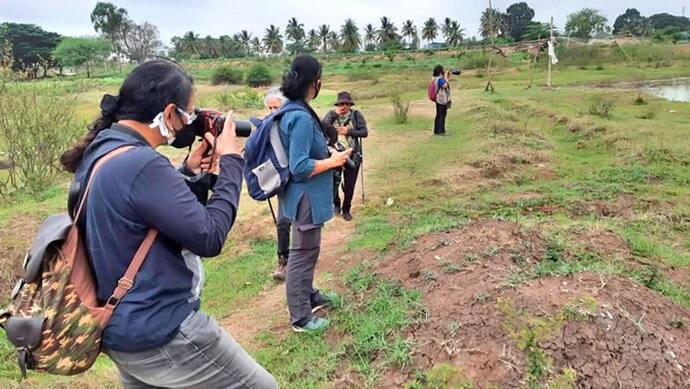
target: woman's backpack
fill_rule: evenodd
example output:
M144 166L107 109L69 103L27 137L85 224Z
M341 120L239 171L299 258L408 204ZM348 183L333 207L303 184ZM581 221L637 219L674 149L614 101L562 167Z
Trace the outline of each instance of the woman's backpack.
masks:
M248 194L255 200L260 201L269 199L277 194L288 183L290 175L288 163L288 155L280 137L279 120L285 113L298 110L308 112L306 108L296 102L288 102L277 111L258 122L257 130L252 133L245 143L245 150L244 154L245 164L243 173L246 181Z
M94 165L74 219L65 214L51 215L40 226L24 262L25 273L13 290L9 307L0 314L0 326L5 330L7 337L17 350L19 367L24 378L28 369L62 375L71 375L84 372L91 367L100 353L102 333L117 305L133 286L136 275L157 235L157 230L149 230L144 240L136 252L130 265L107 302L102 306L97 302L96 286L81 234L77 226L95 174L105 162L133 147L125 146L114 150L99 159Z
M429 84L428 89L428 97L430 101L435 102L436 102L436 98L439 90L438 85L438 81L437 77L433 77Z

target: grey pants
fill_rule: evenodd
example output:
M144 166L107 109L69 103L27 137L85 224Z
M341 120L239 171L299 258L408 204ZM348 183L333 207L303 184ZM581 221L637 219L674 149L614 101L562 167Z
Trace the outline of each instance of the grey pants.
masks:
M108 350L103 351L117 364L122 384L125 389L154 388L203 388L207 389L224 388L278 388L274 377L252 359L229 334L219 326L214 319L202 312L198 311L191 314L182 322L178 334L168 344L152 350L134 353L127 353Z
M297 212L297 217L292 226L292 247L290 251L287 271L286 290L288 306L292 325L303 326L312 318L312 305L316 305L318 301L322 298L318 290L313 288L314 273L320 250L322 224L312 224L311 206L308 196L305 194L300 201Z

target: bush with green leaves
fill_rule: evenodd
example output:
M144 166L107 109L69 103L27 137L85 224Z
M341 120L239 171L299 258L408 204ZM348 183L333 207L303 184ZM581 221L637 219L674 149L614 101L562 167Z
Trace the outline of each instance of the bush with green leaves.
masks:
M240 108L251 109L259 109L263 108L263 100L260 92L250 89L233 92L228 91L221 93L216 96L216 100L220 108L224 110Z
M605 96L594 96L590 101L588 110L589 114L595 116L608 119L613 116L613 112L615 108L615 102L611 99Z
M391 102L393 106L394 112L394 119L397 124L404 124L408 122L408 114L410 109L411 103L409 99L405 97L398 91L391 96Z
M246 75L246 82L249 86L254 87L267 86L272 84L273 79L267 67L259 64L254 64L248 71Z
M75 142L80 133L84 132L85 124L76 117L75 110L76 95L67 93L58 87L33 88L14 84L8 84L0 87L0 153L5 155L9 162L8 178L4 185L4 191L25 191L34 195L42 193L54 184L56 178L62 171L59 161L60 155Z
M242 70L238 68L229 66L220 66L215 69L212 75L212 82L214 85L223 84L242 84L244 76L244 74Z

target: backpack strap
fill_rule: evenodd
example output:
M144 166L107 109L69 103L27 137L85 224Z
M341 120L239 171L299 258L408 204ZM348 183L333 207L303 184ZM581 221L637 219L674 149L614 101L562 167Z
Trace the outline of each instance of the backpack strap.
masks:
M103 329L107 325L116 307L133 286L135 278L143 263L158 234L156 229L150 228L143 241L135 253L131 262L122 278L120 278L115 289L103 308L106 312L101 322ZM74 223L77 223L85 204L95 176L99 169L107 162L113 158L135 147L130 145L117 148L107 153L98 159L91 171L84 193L80 202L75 216Z

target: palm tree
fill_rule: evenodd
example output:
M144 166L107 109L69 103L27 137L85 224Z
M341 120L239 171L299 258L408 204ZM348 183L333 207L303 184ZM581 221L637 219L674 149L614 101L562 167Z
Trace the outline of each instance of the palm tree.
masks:
M341 35L342 43L341 47L344 52L356 52L361 44L361 40L356 23L349 17L341 28Z
M263 47L261 42L259 38L258 37L254 37L250 42L251 50L254 54L259 55L263 52Z
M199 55L199 40L198 36L193 31L189 31L183 35L181 40L182 50L187 53Z
M368 46L375 43L376 37L376 31L373 26L372 24L367 24L365 30L365 46Z
M403 24L401 31L403 39L404 38L405 39L409 38L411 41L415 41L417 38L417 29L412 20L406 20Z
M451 21L449 24L447 29L444 34L446 39L446 42L449 47L455 47L459 45L463 41L464 37L464 29L462 29L457 21Z
M316 30L312 29L308 32L307 43L308 48L312 51L316 51L320 45L321 41L319 35Z
M434 18L429 18L424 24L422 31L422 38L426 40L430 43L437 37L438 33L438 25Z
M381 24L381 28L377 32L377 37L378 41L382 48L387 48L391 44L399 40L399 37L397 33L397 27L391 22L389 18L384 16L380 20Z
M340 40L338 35L335 31L331 31L328 35L328 40L329 46L331 51L336 51L340 49Z
M449 33L450 33L452 20L448 17L446 17L442 26L441 29L442 34L447 37Z
M295 17L290 19L286 28L286 38L292 40L294 44L301 43L305 36L304 24L299 23Z
M263 39L263 43L266 49L269 53L278 54L282 52L283 48L283 37L281 33L279 28L273 25L269 25L271 26L265 30L265 35Z
M238 34L236 34L236 38L240 43L241 48L245 51L246 55L249 55L251 48L250 41L251 43L252 38L251 34L246 31L247 30L243 30Z
M328 25L324 24L319 27L319 36L321 41L322 47L322 51L327 53L328 49L328 40L330 32L330 28Z
M506 18L504 14L497 10L492 8L487 8L482 14L480 20L480 33L483 38L495 38L499 36L502 36L505 31Z

